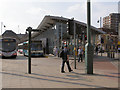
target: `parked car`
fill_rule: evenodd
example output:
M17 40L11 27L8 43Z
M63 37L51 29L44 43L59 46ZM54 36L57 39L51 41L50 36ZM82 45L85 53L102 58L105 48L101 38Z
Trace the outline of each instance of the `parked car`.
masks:
M23 49L18 49L18 51L21 55L23 53Z

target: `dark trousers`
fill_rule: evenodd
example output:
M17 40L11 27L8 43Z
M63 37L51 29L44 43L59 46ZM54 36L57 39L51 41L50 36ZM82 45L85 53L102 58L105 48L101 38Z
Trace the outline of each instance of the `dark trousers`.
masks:
M120 50L118 50L118 53L120 53Z
M66 60L65 62L63 59L62 64L61 72L62 71L64 71L64 66L66 61L67 66L69 71L71 71L71 68L69 64L69 61Z
M81 53L79 56L78 62L80 62L80 59L82 63L83 62L82 55Z
M98 51L96 51L97 56L98 55Z

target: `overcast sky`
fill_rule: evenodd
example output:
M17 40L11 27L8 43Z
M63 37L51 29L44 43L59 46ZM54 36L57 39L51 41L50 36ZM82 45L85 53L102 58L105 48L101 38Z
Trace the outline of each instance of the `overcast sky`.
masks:
M68 18L72 18L73 16L76 20L87 23L86 22L86 14L87 10L86 9L87 5L85 1L88 1L86 0L50 0L14 0L0 0L0 22L4 22L2 23L7 27L3 28L5 27L1 28L3 29L2 32L4 32L6 28L6 30L12 30L17 33L25 33L27 27L31 26L33 28L37 28L37 27L40 23L46 14L47 15L60 16ZM111 13L117 13L118 11L118 1L120 0L92 0L91 6L92 5L91 11L92 25L98 28L99 26L100 25L96 22L98 21L100 17L104 17L110 14ZM0 33L1 35L1 30ZM107 2L104 2L105 1Z

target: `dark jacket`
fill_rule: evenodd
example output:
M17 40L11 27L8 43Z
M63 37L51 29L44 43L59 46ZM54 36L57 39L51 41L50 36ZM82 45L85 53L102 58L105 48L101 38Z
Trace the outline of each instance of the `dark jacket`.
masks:
M62 53L63 51L63 53L62 57L63 61L67 61L67 55L69 55L69 51L66 49L67 50L63 49Z

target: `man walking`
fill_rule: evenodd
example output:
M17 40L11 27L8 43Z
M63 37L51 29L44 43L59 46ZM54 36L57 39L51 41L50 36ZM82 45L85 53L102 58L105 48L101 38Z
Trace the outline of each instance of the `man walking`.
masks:
M69 72L73 71L70 66L69 63L69 52L67 48L67 47L66 45L62 51L62 55L61 56L62 58L62 62L61 73L65 73L64 68L64 66L65 62L66 62Z

